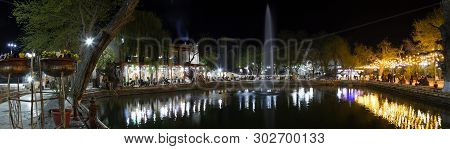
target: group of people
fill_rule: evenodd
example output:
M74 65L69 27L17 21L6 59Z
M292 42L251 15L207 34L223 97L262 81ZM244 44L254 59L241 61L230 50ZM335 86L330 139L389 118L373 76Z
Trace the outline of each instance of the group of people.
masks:
M160 84L160 85L175 84L182 84L186 82L185 79L181 79L177 77L171 80L171 79L164 77L163 77L159 79L155 79L157 78L150 79L148 76L146 80L142 79L135 79L129 78L129 80L128 81L124 81L123 86L128 87L132 87L136 86L145 87L154 86Z
M383 74L381 78L382 82L388 82L395 83L396 82L396 78L395 74L394 74L388 73L390 74Z
M210 81L209 79L205 78L202 74L194 75L185 74L183 77L175 76L172 78L167 77L155 78L152 75L151 79L150 77L146 77L146 80L137 78L129 78L129 80L127 82L124 76L123 79L123 86L126 87L135 87L137 86L142 87L146 87L160 85L164 85L183 84L188 84L193 83L196 81L201 81L205 82L206 81Z
M424 75L420 75L416 73L416 74L410 76L409 80L408 81L410 85L423 86L429 86L430 84L428 80L429 76ZM403 75L396 77L396 75L391 73L387 73L389 74L383 74L381 77L381 81L384 82L396 83L398 78L398 83L403 84L407 84L407 80L405 76ZM416 82L416 83L413 82L417 81Z

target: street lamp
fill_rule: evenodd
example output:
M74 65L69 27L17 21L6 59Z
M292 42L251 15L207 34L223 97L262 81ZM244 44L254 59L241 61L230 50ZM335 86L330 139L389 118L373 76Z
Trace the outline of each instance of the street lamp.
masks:
M10 53L12 54L13 53L13 49L17 47L18 46L14 43L8 43L7 45L10 49Z
M29 76L26 78L28 83L32 83L33 79L33 77L31 76Z
M25 57L26 56L27 58L31 58L30 59L35 57L37 55L34 53L26 53Z
M94 42L94 38L90 37L88 37L87 39L86 37L85 44L87 46L91 46Z

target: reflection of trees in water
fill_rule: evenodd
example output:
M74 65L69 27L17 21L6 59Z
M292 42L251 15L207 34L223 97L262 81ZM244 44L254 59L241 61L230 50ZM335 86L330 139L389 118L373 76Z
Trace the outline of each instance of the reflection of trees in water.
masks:
M391 123L395 125L399 128L406 129L438 129L442 128L441 123L441 118L440 114L437 114L413 108L412 106L404 104L399 104L395 102L391 102L386 99L382 100L377 94L368 94L366 95L358 96L355 101L357 103L365 107L370 111L376 115L381 117L387 120Z
M388 96L390 95L384 95L380 93L368 92L359 89L345 88L338 88L337 95L339 99L348 101L350 102L354 102L364 107L377 116L381 117L389 122L399 128L406 129L438 129L442 128L441 115L437 113L435 109L416 103L410 103L405 101L397 100L398 97ZM430 109L434 111L427 111L419 109L421 107L424 109ZM387 100L392 99L394 100Z

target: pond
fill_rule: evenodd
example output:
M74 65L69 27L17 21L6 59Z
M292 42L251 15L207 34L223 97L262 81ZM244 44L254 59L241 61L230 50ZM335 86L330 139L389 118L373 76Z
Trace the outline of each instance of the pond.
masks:
M450 127L450 110L417 102L409 97L390 94L366 88L320 87L298 87L294 88L282 88L263 92L257 89L228 89L194 90L135 96L124 96L99 99L99 117L109 128L134 128L138 129L165 128L171 129L176 128L198 129L202 128L265 129L327 129L354 128L358 129L385 128L418 129L441 129Z

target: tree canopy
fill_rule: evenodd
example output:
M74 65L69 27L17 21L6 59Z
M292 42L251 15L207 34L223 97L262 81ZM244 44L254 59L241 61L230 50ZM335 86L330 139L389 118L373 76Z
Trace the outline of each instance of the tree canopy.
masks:
M369 46L360 43L356 43L354 46L354 52L356 56L356 60L359 65L368 65L374 62L375 60L375 56L373 50L373 48Z
M314 49L311 54L314 55L312 59L317 59L320 61L320 65L324 68L323 69L327 70L330 64L331 61L335 67L340 63L342 65L345 59L352 54L350 54L350 47L348 42L343 38L339 36L330 36L332 37L328 37L321 39L317 40L314 44Z
M135 19L123 27L125 28L120 32L121 36L117 38L122 38L124 43L121 50L128 55L136 55L139 51L141 57L144 57L144 62L156 64L159 56L162 55L161 51L167 51L169 47L169 42L163 42L164 39L170 39L169 33L163 29L163 26L161 20L154 13L146 11L135 11L133 15ZM147 51L151 49L153 51Z
M423 51L429 51L438 50L442 49L442 44L441 46L440 42L442 39L439 27L443 25L444 21L444 19L442 9L436 9L423 19L417 20L413 23L413 27L412 38L416 43L417 41L419 46L422 52Z
M65 49L78 51L86 38L91 36L105 26L112 17L114 12L118 10L123 1L124 0L57 0L34 0L32 1L15 1L14 3L15 7L13 11L13 15L16 19L17 23L21 26L24 34L21 40L26 49L30 49L38 51L47 50L60 50Z

